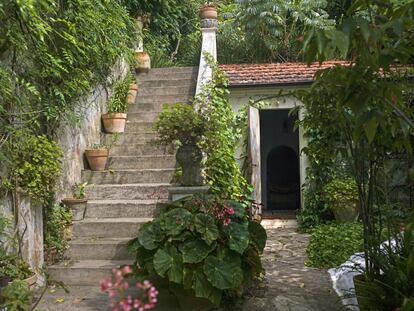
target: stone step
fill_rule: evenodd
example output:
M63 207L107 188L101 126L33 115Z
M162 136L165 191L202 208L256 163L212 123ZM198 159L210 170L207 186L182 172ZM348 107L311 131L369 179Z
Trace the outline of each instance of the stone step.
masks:
M104 144L108 144L109 146L112 142L114 146L118 145L141 144L150 143L154 141L157 136L157 133L153 132L130 132L126 133L120 134L110 134L105 133L101 134L101 142ZM117 139L114 141L115 137L113 136L116 135Z
M194 96L195 94L196 86L192 84L184 86L166 87L145 87L139 88L138 95L138 97L143 96L171 96L169 95L180 96L182 95L187 96Z
M175 156L171 155L157 155L159 156L151 155L146 156L116 156L109 158L109 167L114 170L121 169L170 169L175 167Z
M111 276L111 272L112 268L127 265L131 265L133 261L131 260L83 260L79 261L74 261L64 262L48 267L48 272L51 279L63 282L65 285L76 286L94 286L98 287L101 280L106 277Z
M148 102L150 103L146 103L130 104L128 107L128 113L150 112L156 112L160 113L162 110L164 105L168 105L170 106L175 104L173 103L151 102Z
M191 76L183 78L176 79L172 79L160 80L161 79L149 80L143 79L142 81L138 81L139 87L140 89L144 89L150 87L181 87L190 86L194 88L195 89L196 87L197 79L196 75L191 75Z
M72 260L125 260L134 259L134 256L128 253L127 244L130 239L128 238L76 238L70 242L70 247L67 252L67 256Z
M138 121L147 122L153 122L156 120L160 113L159 111L153 111L149 112L134 112L136 113L129 112L127 116L128 121L133 122L140 122Z
M169 169L127 169L121 170L121 169L105 171L94 171L86 170L82 171L82 180L90 184L127 184L150 183L169 183L172 179L175 171L174 167Z
M163 146L159 146L148 143L143 143L139 144L118 145L114 145L110 150L110 156L118 156L137 155L135 156L144 155L160 155L173 154L174 152L172 147L168 146L169 147Z
M94 201L92 200L87 202L86 218L132 218L152 218L155 214L163 209L166 201L154 200L98 200Z
M135 237L137 233L140 226L141 225L151 220L153 218L85 218L83 221L74 222L73 227L73 233L74 237L91 238L104 238L108 237L127 238L131 238Z
M186 103L192 101L194 97L194 95L185 95L182 94L178 95L155 95L137 96L135 103L137 104L150 103L162 103L160 104L169 103L180 103L184 102Z
M162 200L168 198L168 183L151 183L145 184L119 184L97 185L90 185L86 187L86 192L88 200L103 200L101 199L110 200Z
M154 131L153 127L155 122L151 121L139 121L135 122L131 121L127 121L125 131L126 133L133 132L150 132ZM130 105L130 107L132 106L133 108L131 112L140 113L138 112L142 110L138 108L141 106L139 105L133 104L135 105ZM161 111L157 112L160 113L160 112Z
M190 78L193 79L197 79L198 71L198 67L174 67L172 68L156 68L152 69L147 73L141 73L137 75L138 82L157 80L175 80L186 79Z

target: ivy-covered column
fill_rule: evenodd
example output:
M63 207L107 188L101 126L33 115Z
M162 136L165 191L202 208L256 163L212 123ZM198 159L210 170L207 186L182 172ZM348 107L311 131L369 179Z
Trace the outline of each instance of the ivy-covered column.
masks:
M209 54L217 61L217 49L216 36L218 24L217 18L202 18L201 22L202 42L202 46L199 67L198 78L197 82L196 95L200 93L204 84L210 82L212 78L212 68L208 65L206 60L205 53Z

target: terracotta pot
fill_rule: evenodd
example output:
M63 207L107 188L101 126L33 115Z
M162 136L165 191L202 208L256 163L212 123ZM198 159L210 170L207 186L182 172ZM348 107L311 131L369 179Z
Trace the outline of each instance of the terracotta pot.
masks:
M126 123L127 115L126 113L109 113L107 114L103 114L102 117L103 122L106 134L107 133L122 133L124 132Z
M101 171L105 170L108 159L109 151L108 149L88 149L84 151L87 158L91 170L96 171Z
M203 19L217 19L218 15L217 10L217 8L213 6L211 6L205 5L207 6L203 6L200 10L200 18Z
M36 274L35 274L30 277L24 280L27 284L29 287L29 289L33 288L36 284L38 279Z
M72 211L73 217L71 218L75 221L79 221L84 219L87 203L87 199L63 198L62 203L69 207Z
M136 62L135 68L138 73L148 73L151 68L151 63L149 54L144 52L135 52L135 56Z
M127 103L129 104L133 104L135 103L138 91L138 85L136 83L132 83L129 90L127 98Z
M201 162L203 157L202 153L200 149L197 145L183 145L177 150L176 157L177 161L180 165L182 169L182 174L180 184L184 186L198 186L203 185L203 180L201 168Z

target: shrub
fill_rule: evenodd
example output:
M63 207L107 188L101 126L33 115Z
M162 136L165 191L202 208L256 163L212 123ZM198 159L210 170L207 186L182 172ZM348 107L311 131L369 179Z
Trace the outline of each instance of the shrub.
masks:
M67 228L72 222L72 213L70 209L56 205L46 215L44 238L45 246L45 251L52 251L56 253L58 257L62 257L64 252L68 248L67 235Z
M8 141L8 147L12 155L12 161L9 179L3 180L3 185L10 189L15 189L20 188L27 192L35 201L42 202L48 202L55 189L56 183L61 171L61 161L63 154L60 147L54 142L50 140L44 135L37 136L25 130L19 132L15 139Z
M10 311L15 311L30 310L32 295L30 291L26 282L21 280L16 280L12 282L2 290L0 298L0 306L5 308L5 310Z
M108 113L126 113L128 107L127 102L127 98L131 83L132 83L132 75L128 74L125 78L120 80L116 82L113 91L113 93L108 103Z
M247 211L242 205L234 201L219 201L210 197L200 197L186 198L168 205L167 209L153 220L140 228L137 238L129 242L129 247L136 255L136 264L139 274L144 277L158 276L168 280L178 296L185 291L190 291L194 296L207 299L216 305L220 305L223 294L236 296L244 291L248 286L253 277L258 276L263 272L259 254L263 252L267 238L266 233L262 226L257 222L249 221Z
M362 250L363 244L363 231L361 223L345 224L340 225L331 223L331 224L320 225L314 228L311 235L309 244L306 251L308 256L307 265L322 268L329 268L336 267L348 260L351 255Z
M199 114L195 111L193 106L185 103L179 103L172 106L164 105L163 110L159 116L154 126L155 130L159 133L158 143L168 145L172 143L179 142L184 145L189 144L196 144L201 138L205 131L205 125L203 120Z
M0 276L9 278L11 280L22 280L27 278L33 275L33 273L27 263L15 254L11 254L0 257Z
M358 201L358 191L357 186L355 180L351 178L346 179L335 179L326 185L325 190L325 195L328 202L332 204L336 202L341 202Z

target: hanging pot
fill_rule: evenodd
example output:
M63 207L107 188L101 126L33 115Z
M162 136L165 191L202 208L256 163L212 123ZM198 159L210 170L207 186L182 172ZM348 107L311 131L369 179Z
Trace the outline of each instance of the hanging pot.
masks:
M203 180L201 166L201 162L203 158L202 153L200 149L197 145L183 145L177 150L176 157L177 161L180 165L182 169L182 176L180 182L181 185L186 186L198 186L203 185Z
M83 220L85 215L87 203L87 199L66 198L62 200L62 203L71 209L73 217L71 218L75 221L78 221Z
M108 149L88 149L84 151L87 158L91 170L96 171L101 171L105 170L108 159L109 151Z
M103 122L106 134L107 133L122 133L124 132L126 123L127 115L126 113L109 113L107 114L103 114L102 117Z

